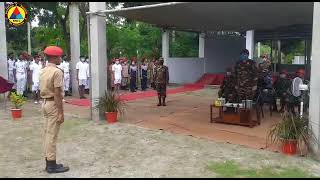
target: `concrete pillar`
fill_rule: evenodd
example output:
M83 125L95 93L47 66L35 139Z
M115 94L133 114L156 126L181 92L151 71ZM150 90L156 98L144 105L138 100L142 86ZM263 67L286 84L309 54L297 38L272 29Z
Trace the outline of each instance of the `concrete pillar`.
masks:
M90 18L90 48L91 56L90 54L91 59L90 64L91 62L91 82L92 90L91 97L91 109L92 115L91 113L92 120L97 121L104 119L104 112L100 111L92 110L92 108L95 104L99 97L103 96L107 88L107 54L106 25L106 18L102 16L98 16L91 13ZM106 9L106 2L89 2L89 8L91 12L99 11Z
M29 21L27 24L27 28L28 42L28 54L31 55L31 24Z
M205 39L205 33L200 33L199 36L199 58L204 58L204 53Z
M162 35L162 56L164 59L164 65L167 65L167 61L169 57L169 31L167 30L163 30Z
M7 58L7 49L6 34L5 17L5 9L4 2L0 2L0 76L1 76L6 79L8 79L8 75Z
M252 59L254 54L254 30L249 30L251 31L246 31L246 49L248 49L250 54L249 55L249 59Z
M79 9L78 4L72 2L69 8L70 30L70 41L71 59L70 63L71 73L72 95L75 96L79 96L78 87L78 82L76 78L77 77L76 72L77 74L76 65L79 60L80 54L80 39L79 20Z
M312 41L312 50L311 54L313 61L311 61L311 68L310 87L310 91L309 112L309 120L312 130L316 137L318 141L317 144L312 147L314 152L317 156L319 159L320 157L319 141L320 137L320 83L320 70L319 72L320 64L320 50L319 52L320 46L320 3L318 2L314 2L313 19Z

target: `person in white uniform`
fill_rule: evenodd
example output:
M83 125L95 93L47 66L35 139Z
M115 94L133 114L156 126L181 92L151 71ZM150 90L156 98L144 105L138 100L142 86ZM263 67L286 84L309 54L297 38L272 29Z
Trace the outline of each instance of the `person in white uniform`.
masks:
M62 69L64 73L64 86L65 96L68 96L69 95L70 79L70 65L67 58L65 56L62 63L61 62Z
M16 60L15 62L14 54L12 53L9 54L8 63L8 80L12 83L14 83L13 89L16 89L16 83L14 73L14 67Z
M80 99L85 99L86 97L84 96L85 92L85 87L87 84L87 80L89 76L89 71L88 66L85 62L85 59L82 55L80 58L80 63L79 61L76 65L77 74L77 78L79 86L79 91Z
M32 91L34 95L34 103L37 104L38 104L40 99L39 82L40 73L43 67L40 61L40 57L36 55L34 58L34 63L31 63L30 67L30 71L32 75Z
M27 77L26 70L26 64L24 60L22 60L23 58L21 54L20 57L15 64L14 69L14 73L16 78L17 86L17 94L22 95L24 95L23 94L25 90Z
M112 66L112 71L114 74L114 80L115 90L118 91L120 89L122 76L122 66L119 61L119 59L116 59L116 63Z
M88 76L87 81L87 85L85 86L85 90L86 94L89 94L90 89L89 91L90 85L90 77ZM85 64L88 66L87 69L88 72L86 73L89 75L90 72L88 71L90 70L89 59L87 56L85 59Z

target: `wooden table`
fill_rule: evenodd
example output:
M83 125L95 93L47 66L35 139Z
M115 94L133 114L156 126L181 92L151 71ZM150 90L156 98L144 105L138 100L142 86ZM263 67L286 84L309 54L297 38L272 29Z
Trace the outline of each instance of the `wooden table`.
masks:
M214 105L210 105L210 123L216 122L218 123L222 123L238 125L253 127L257 125L260 125L260 113L259 109L256 105L251 109L240 108L232 107L227 107L227 111L223 111L223 106L219 107L218 107ZM219 110L219 116L214 118L213 117L213 108L218 108ZM254 118L253 114L256 114L256 118Z

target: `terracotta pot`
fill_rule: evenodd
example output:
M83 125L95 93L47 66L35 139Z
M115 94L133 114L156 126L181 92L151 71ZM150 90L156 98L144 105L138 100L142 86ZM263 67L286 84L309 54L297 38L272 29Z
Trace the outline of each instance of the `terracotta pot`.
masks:
M105 117L107 122L109 123L113 123L117 122L117 112L105 112Z
M282 151L283 153L288 155L292 155L296 154L297 148L297 140L282 140Z
M20 118L21 118L22 114L22 110L20 109L11 109L13 119L16 120Z

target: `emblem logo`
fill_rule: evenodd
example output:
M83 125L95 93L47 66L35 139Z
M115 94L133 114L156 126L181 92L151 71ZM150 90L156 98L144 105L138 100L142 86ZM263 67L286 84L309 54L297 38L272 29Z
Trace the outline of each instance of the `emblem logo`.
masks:
M10 5L6 8L6 12L5 16L9 23L14 26L20 26L25 24L28 20L28 13L26 9L23 5L18 3L13 3L15 4Z

